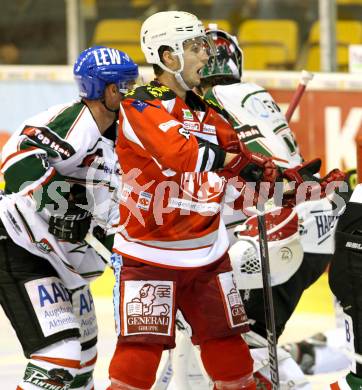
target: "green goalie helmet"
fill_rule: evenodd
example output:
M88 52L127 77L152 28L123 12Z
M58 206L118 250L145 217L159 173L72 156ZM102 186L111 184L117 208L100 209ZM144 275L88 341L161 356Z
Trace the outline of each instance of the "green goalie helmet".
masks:
M243 54L241 49L238 44L236 37L231 35L224 31L216 28L210 28L206 30L206 35L213 40L216 50L216 55L210 57L208 62L202 70L202 78L206 78L216 76L231 76L237 80L241 80L243 65Z

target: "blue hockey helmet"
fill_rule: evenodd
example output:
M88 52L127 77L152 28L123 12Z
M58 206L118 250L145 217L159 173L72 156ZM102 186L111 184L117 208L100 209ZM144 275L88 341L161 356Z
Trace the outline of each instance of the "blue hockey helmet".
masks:
M116 49L102 46L94 46L83 51L79 56L74 65L73 72L76 81L78 85L79 95L84 98L92 100L100 99L103 95L105 87L109 84L117 84L121 93L126 93L128 85L136 80L138 76L138 67L127 54Z

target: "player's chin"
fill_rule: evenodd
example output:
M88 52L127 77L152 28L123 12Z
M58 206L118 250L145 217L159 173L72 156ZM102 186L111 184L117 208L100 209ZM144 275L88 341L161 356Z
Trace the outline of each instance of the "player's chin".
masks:
M198 87L200 85L201 81L201 76L198 74L197 73L193 79L193 81L194 87Z

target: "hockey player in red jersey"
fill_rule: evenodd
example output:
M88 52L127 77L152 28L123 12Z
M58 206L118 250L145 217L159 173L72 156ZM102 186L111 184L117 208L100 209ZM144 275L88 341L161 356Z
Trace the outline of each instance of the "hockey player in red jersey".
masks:
M224 223L220 217L220 210L225 200L232 201L240 197L247 180L256 183L257 189L264 180L272 190L276 176L276 168L271 159L248 151L238 140L232 127L224 118L192 91L200 82L200 71L208 60L211 47L206 37L203 25L194 15L185 12L169 11L154 14L144 22L141 31L141 46L147 61L154 65L156 80L129 93L121 104L119 137L116 148L123 172L120 207L121 223L114 244L114 251L122 256L113 259L116 272L115 307L118 341L109 369L112 390L149 390L154 382L162 351L175 346L175 311L180 310L192 327L192 342L200 346L202 362L217 390L255 389L252 360L247 346L239 334L248 330L247 319L240 296L237 291L228 255L228 240Z

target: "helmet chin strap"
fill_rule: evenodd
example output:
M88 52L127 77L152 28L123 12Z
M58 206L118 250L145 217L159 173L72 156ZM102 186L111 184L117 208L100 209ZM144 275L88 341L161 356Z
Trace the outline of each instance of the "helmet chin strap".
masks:
M191 89L192 88L188 87L181 74L181 72L177 72L176 74L175 72L175 77L178 83L181 87L183 89L186 91L190 91Z
M183 89L186 91L190 91L191 89L186 83L181 74L183 70L184 66L184 59L182 53L178 53L177 55L179 59L180 63L180 68L176 71L171 70L171 69L166 66L161 62L158 65L164 70L175 75L176 80L181 87Z
M118 116L120 108L114 109L110 109L112 108L108 107L105 101L104 94L103 96L100 100L100 101L106 109L107 110L114 113Z

